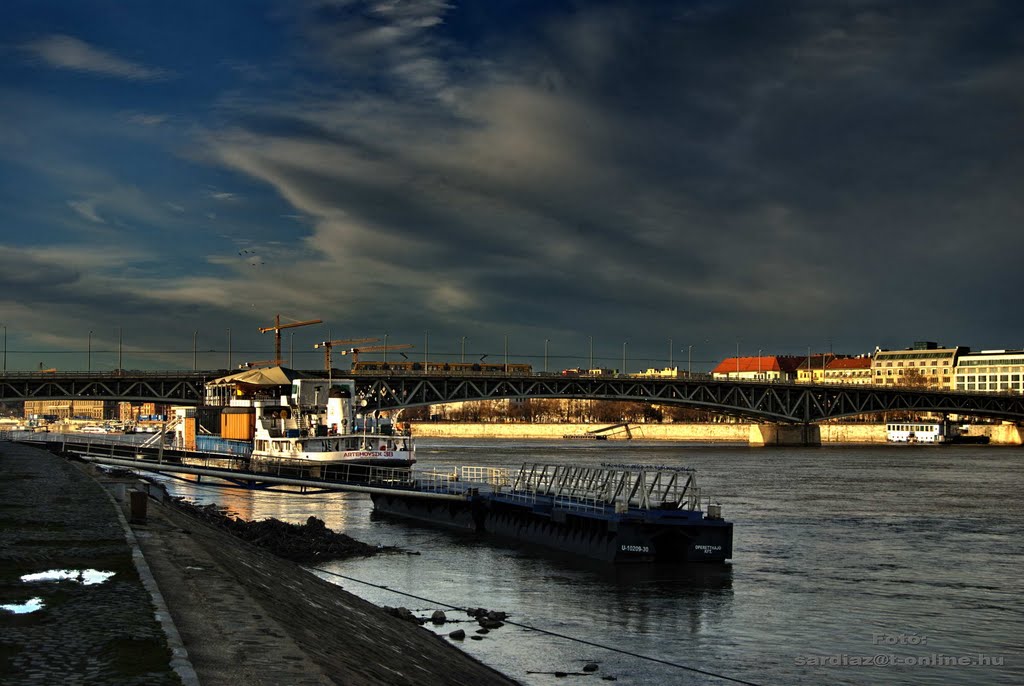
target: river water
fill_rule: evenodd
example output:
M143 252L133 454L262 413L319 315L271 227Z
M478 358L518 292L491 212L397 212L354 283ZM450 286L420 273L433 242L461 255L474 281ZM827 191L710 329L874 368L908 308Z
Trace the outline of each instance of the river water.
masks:
M311 515L364 542L400 548L417 554L390 554L323 565L320 575L379 605L404 606L423 616L447 607L481 607L508 612L511 624L459 645L463 650L526 685L589 683L612 677L620 684L727 684L731 682L693 669L756 684L1024 684L1024 501L1024 450L985 446L862 446L778 449L634 442L448 441L435 439L418 443L419 468L471 465L515 467L529 461L589 465L607 462L695 467L700 486L723 506L723 515L735 524L733 561L725 566L618 566L585 562L374 516L369 496L354 494L294 496L218 489L211 486L171 483L172 490L202 503L217 502L246 519L275 518L300 523ZM477 625L467 622L433 629L443 635L461 626L472 637ZM599 671L584 678L582 667L596 662ZM449 619L466 619L464 614L448 610Z

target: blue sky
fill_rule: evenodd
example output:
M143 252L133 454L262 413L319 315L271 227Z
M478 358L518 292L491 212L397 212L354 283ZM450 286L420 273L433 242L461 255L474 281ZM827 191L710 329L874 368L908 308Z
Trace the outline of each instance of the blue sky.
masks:
M509 1L55 2L6 2L0 36L0 319L7 328L8 369L95 369L130 368L192 367L195 340L201 368L226 366L229 328L234 363L273 357L273 336L257 332L280 314L284 321L320 318L325 323L284 332L296 367L320 366L313 343L329 338L379 337L416 346L407 355L458 358L464 336L468 358L509 356L541 366L546 340L551 369L587 364L591 338L598 364L632 370L693 358L701 369L730 354L800 354L808 349L858 353L925 340L977 348L1024 348L1014 297L1021 289L1024 139L1024 7L1015 2L513 2Z

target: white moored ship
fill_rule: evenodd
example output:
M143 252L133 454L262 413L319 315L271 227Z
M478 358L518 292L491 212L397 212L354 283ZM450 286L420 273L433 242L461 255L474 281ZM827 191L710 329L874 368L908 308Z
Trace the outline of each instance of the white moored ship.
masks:
M206 407L184 412L180 439L185 448L211 454L227 454L249 458L250 468L259 471L302 466L357 465L406 468L415 462L415 446L411 436L394 430L390 420L369 409L367 401L356 397L355 381L351 379L299 378L293 371L278 368L252 370L222 378L207 384Z

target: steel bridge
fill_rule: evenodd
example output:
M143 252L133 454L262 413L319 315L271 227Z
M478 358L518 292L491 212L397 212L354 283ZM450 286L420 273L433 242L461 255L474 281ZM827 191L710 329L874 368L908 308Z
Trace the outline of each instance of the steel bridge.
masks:
M935 412L1024 422L1024 396L1017 395L927 390L859 385L825 385L717 380L708 378L666 379L627 377L566 377L559 375L531 375L463 373L391 373L335 374L356 379L357 391L375 409L388 410L417 406L469 401L542 398L626 401L697 408L761 423L806 424L867 414L893 412ZM0 401L78 399L156 402L174 404L202 404L206 382L231 373L227 370L195 371L75 373L9 373L0 375ZM326 371L302 372L308 377L325 377Z

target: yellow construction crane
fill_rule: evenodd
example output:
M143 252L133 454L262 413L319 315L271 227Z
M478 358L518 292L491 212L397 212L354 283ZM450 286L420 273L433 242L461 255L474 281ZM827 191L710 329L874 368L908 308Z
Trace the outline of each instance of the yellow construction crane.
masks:
M324 348L325 362L325 370L332 370L331 350L334 345L347 345L359 343L375 342L381 340L378 338L361 338L359 339L343 339L324 341L313 345L314 349Z
M348 350L341 351L341 355L351 354L353 358L353 365L358 362L358 357L359 353L398 350L413 348L414 346L410 344L395 344L393 345L365 346L358 348L354 347Z
M320 319L293 322L289 323L281 324L280 319L280 315L275 315L275 322L273 326L263 327L258 328L261 333L265 333L271 331L275 331L275 359L280 365L282 361L281 354L281 337L280 333L281 329L290 328L322 323Z

